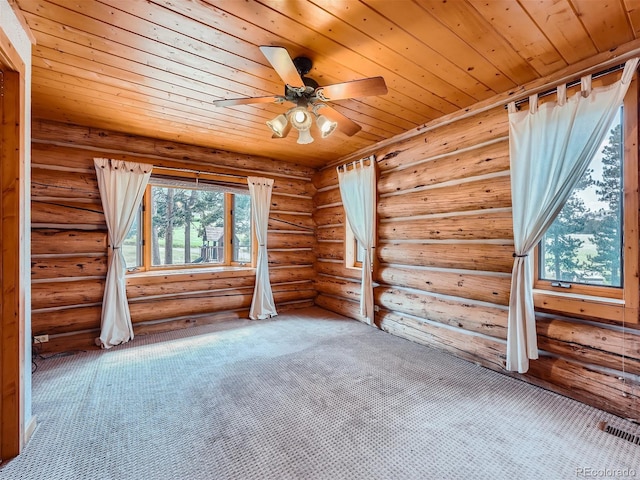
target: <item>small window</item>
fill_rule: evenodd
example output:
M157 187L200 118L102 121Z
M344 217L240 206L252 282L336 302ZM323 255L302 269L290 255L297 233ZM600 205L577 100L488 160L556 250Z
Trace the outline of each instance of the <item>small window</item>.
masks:
M127 268L131 270L141 267L143 263L143 246L144 242L142 224L142 205L137 212L133 223L123 243L122 250L124 255Z
M356 238L350 226L348 221L346 221L345 228L345 266L348 268L362 268L362 264L364 260L364 249L360 243Z

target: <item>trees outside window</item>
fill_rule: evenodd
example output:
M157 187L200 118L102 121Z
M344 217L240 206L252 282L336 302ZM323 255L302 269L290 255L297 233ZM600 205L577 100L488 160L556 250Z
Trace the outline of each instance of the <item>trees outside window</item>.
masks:
M250 198L248 194L224 192L210 188L197 188L179 187L153 184L153 177L146 196L146 201L141 210L141 217L148 220L136 222L129 233L124 247L128 267L139 267L145 269L150 267L216 265L251 264L253 256L252 251L253 231L252 233ZM149 252L147 256L149 265L144 265L145 249ZM143 225L147 226L148 232L144 231Z
M621 202L622 198L623 179L622 162L623 156L621 111L611 127L610 134L597 155L595 155L587 172L541 241L539 253L539 277L544 280L616 287L622 287L622 241L623 215Z

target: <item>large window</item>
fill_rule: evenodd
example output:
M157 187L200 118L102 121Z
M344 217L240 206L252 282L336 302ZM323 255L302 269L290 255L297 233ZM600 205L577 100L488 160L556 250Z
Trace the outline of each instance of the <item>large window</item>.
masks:
M623 167L622 107L610 128L609 134L592 160L588 170L541 241L538 268L540 278L558 283L570 283L622 287L623 253L623 218L622 213Z
M137 219L129 233L123 247L128 269L141 269L187 266L251 265L253 256L250 199L248 192L227 189L213 184L191 182L180 180L175 182L164 178L152 177Z
M537 250L536 276L534 286L534 302L536 309L599 320L637 322L640 299L638 284L638 181L637 80L633 80L617 117L610 126L609 131L588 169L554 222L541 241Z

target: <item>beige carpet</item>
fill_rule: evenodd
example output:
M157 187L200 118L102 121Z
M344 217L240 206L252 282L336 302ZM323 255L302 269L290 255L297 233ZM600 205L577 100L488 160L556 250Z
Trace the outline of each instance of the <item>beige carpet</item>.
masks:
M316 308L257 322L243 320L169 333L136 338L133 343L104 352L81 353L39 361L34 377L34 410L40 425L22 455L0 468L0 479L176 480L269 479L557 479L605 477L640 478L640 446L597 429L599 420L639 434L638 427L613 416L558 395Z

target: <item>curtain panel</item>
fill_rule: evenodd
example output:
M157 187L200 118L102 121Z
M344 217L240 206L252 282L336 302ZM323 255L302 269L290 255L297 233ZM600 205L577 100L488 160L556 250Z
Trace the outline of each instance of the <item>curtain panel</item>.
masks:
M96 340L97 345L107 349L130 340L134 337L127 297L125 281L126 263L121 247L126 235L134 221L151 174L152 166L138 163L100 158L94 158L94 162L102 204L108 231L109 255L101 317L101 335Z
M248 177L248 183L251 200L251 208L258 244L258 249L256 271L256 278L253 297L249 315L251 319L265 319L277 315L269 277L267 245L267 231L271 197L274 180L260 177Z
M509 106L509 131L510 165L514 243L515 247L508 320L506 369L525 373L529 367L529 360L538 358L533 292L533 261L531 253L562 208L577 183L581 179L605 137L616 113L622 102L638 63L638 59L627 61L620 81L606 87L591 89L591 76L583 77L580 91L567 100L565 85L558 86L557 101L546 103L538 107L537 94L530 97L528 111L517 112L513 101Z
M343 205L347 219L355 237L364 250L364 257L362 265L362 273L360 307L360 314L366 319L368 324L374 325L374 307L372 273L373 250L375 246L375 220L376 186L375 159L371 157L368 166L363 159L356 162L337 167L339 186Z

